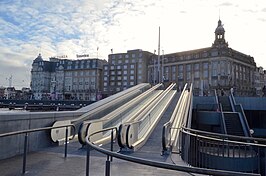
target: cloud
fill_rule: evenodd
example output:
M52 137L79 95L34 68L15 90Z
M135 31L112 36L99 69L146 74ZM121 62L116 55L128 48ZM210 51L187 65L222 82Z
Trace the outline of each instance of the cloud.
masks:
M228 6L226 7L230 6L233 6L233 4L229 2L225 2L218 5L221 6Z
M229 1L222 1L216 2L209 0L197 1L169 0L165 1L159 0L155 2L151 0L79 0L75 1L69 0L51 0L43 1L39 0L17 1L0 1L0 57L1 63L7 64L6 68L0 68L0 75L3 74L1 69L7 71L7 68L14 70L14 77L20 77L27 69L30 76L31 63L40 51L45 59L47 59L52 56L61 55L67 55L74 59L76 54L88 53L92 57L99 57L106 60L111 48L116 52L126 52L126 50L139 48L153 52L157 47L158 43L158 26L161 26L161 42L166 52L175 52L210 46L213 39L213 31L216 26L218 17L217 13L218 7L222 6L222 19L226 24L226 31L235 31L229 28L229 27L236 23L241 24L242 21L246 20L250 23L254 20L248 12L257 12L259 7L262 12L266 12L266 8L261 10L261 5L257 6L251 3L242 3L242 1L234 1L234 4ZM255 17L263 22L265 20L263 15ZM6 84L6 81L0 79L0 86ZM97 46L99 49L97 53Z

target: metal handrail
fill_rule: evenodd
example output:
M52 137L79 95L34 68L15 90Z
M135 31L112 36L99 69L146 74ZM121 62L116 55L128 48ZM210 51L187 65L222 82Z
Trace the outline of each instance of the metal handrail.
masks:
M167 122L163 125L162 136L162 153L164 153L164 151L168 151L167 150L170 146L172 144L170 144L172 140L172 136L171 133L173 132L170 130L174 128L172 126L174 121L177 117L176 118L179 108L180 110L181 102L185 101L183 99L185 98L184 95L186 91L187 85L187 83L186 83L180 96L179 101L178 101L173 113L169 121ZM170 139L167 143L166 140L168 139L170 138ZM190 90L192 90L191 88Z
M87 128L88 129L86 126L90 125L91 123L95 123L102 122L106 124L110 122L115 121L122 115L122 116L127 112L126 110L138 103L142 100L147 96L151 94L154 90L158 89L163 84L158 84L154 86L141 94L123 105L119 108L106 115L100 119L87 120L82 123L79 128L78 135L79 142L83 145L85 145L85 136L87 136L87 134L88 130L84 131L83 128ZM118 123L117 125L119 125Z
M154 111L155 107L157 107L157 106L168 94L173 88L173 87L177 84L173 83L171 85L167 87L167 89L160 94L155 100L155 101L151 102L153 103L148 106L147 112L143 111L145 112L145 115L139 119L137 116L137 120L140 124L141 123L149 116L150 116L151 112ZM128 136L129 129L132 124L130 122L129 125L128 123L129 127L128 126L126 136L127 146L128 148L133 149L133 145L129 145L128 141L129 135ZM139 139L138 140L139 142L144 140L144 138L142 137ZM133 121L134 124L137 121ZM148 129L149 131L149 128Z
M219 138L211 137L202 135L189 132L182 129L181 131L186 134L193 136L198 137L205 139L216 141L225 142L229 143L240 144L254 146L262 147L266 147L266 145L264 144L255 143L247 142L235 141L224 138L223 139Z
M88 136L86 136L87 149L86 172L86 176L89 176L90 152L90 148L92 148L99 152L104 154L107 155L106 167L106 171L105 175L109 176L110 174L110 156L131 162L145 165L154 167L159 168L178 171L192 173L204 174L220 176L236 176L234 175L245 176L249 175L252 176L259 176L260 174L245 173L232 171L219 170L202 168L187 166L182 166L158 161L150 160L136 157L124 155L119 153L107 150L95 145L91 142L90 141L90 137L95 134L103 132L103 130L100 130ZM114 128L117 132L117 127L110 127L112 128L104 129L104 131L108 130L112 130L113 132ZM112 140L111 143L112 145ZM138 174L140 173L135 173Z
M204 131L194 129L183 127L181 128L188 131L196 132L194 133L208 135L224 138L228 139L232 138L234 139L245 140L245 141L249 140L259 142L266 142L266 139L258 138L251 137L241 136L231 135L225 134L215 133Z
M65 144L65 155L63 156L67 157L67 150L68 132L68 127L74 128L73 129L74 132L71 139L70 137L70 141L71 140L75 137L75 133L76 129L74 125L72 124L67 124L69 125L65 125L53 127L47 127L32 129L17 131L5 133L0 134L0 138L3 137L12 136L14 135L25 134L24 145L23 162L22 173L25 174L26 170L26 164L27 152L28 134L29 133L41 131L53 129L62 128L66 127Z
M244 111L242 104L236 104L235 98L233 94L230 92L231 97L234 105L234 109L237 111L235 107L238 106L240 106L240 112L243 118L244 122L244 124L248 130L250 130L249 123L248 122L245 114ZM248 135L251 136L253 135L249 132L251 131L248 131Z

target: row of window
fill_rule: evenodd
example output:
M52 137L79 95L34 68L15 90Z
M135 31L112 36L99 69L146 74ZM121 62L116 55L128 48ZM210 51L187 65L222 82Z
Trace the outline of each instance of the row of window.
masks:
M113 59L117 59L130 58L136 58L138 56L140 58L142 58L143 55L142 52L137 53L125 54L121 54L117 55L115 54L111 55L112 60Z
M123 68L124 69L129 69L127 68L134 69L135 68L135 64L129 64L131 65L124 64L126 65L112 65L110 66L106 65L104 66L104 70L108 70L109 66L110 68L110 70L114 70L117 69L118 70ZM140 63L138 66L139 69L143 67L142 66Z
M104 87L113 86L123 86L121 85L126 86L131 86L135 85L135 82L133 81L128 82L126 81L121 82L123 81L111 81L109 86L107 82L104 82Z

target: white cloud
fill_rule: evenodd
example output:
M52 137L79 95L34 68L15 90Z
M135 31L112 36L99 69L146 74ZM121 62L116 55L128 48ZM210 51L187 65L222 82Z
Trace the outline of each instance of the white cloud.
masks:
M233 1L221 0L216 1L210 0L193 0L189 1L179 0L156 1L148 0L114 0L85 0L73 1L69 0L63 1L58 0L52 1L31 0L26 2L18 1L10 3L0 2L0 62L8 65L1 69L0 74L7 74L1 77L9 77L8 68L17 71L12 73L14 79L23 76L25 71L28 71L27 75L30 75L30 64L40 51L45 58L58 55L68 55L73 57L77 54L82 53L89 53L91 57L97 57L97 52L100 58L107 59L112 47L114 52L126 52L126 50L134 49L138 48L152 52L157 49L158 41L158 27L161 26L161 47L168 53L200 48L209 47L214 40L214 31L217 25L220 9L220 16L226 31L225 37L228 42L230 47L246 54L253 56L258 64L266 68L266 63L264 60L266 53L264 48L266 41L264 34L266 30L266 4L263 0L259 0L252 2L245 0L237 0ZM0 79L0 85L6 85L6 79ZM18 80L27 80L22 83L29 85L29 80L21 78Z

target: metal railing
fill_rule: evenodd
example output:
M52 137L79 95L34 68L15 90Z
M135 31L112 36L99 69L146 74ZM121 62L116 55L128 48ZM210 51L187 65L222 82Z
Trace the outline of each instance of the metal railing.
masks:
M191 129L185 128L181 128L182 143L182 159L189 164L195 167L209 168L216 169L233 170L241 172L253 172L260 173L261 168L260 167L264 161L262 157L261 152L265 150L266 146L265 144L266 140L265 139L228 135L214 133ZM184 142L190 139L190 146L183 146ZM184 155L188 155L188 157L184 157Z
M0 134L0 138L10 136L22 134L25 134L24 142L24 146L23 159L22 173L25 174L26 170L27 155L28 145L28 139L29 133L31 133L41 131L54 129L61 128L66 128L65 139L65 150L64 157L67 157L67 146L69 135L68 137L69 128L70 126L73 130L73 134L71 138L69 139L72 140L74 138L76 129L75 130L75 126L71 124L67 125L66 125L54 127L48 127L40 128L25 130L17 131L6 133Z
M220 176L236 176L234 175L242 176L246 176L248 175L253 176L257 176L260 174L246 173L232 171L218 170L212 169L202 168L187 166L182 166L168 163L145 159L131 156L129 156L115 152L112 151L113 149L113 141L114 137L112 132L111 145L111 151L100 147L93 144L90 140L91 136L96 135L94 134L100 133L107 130L116 131L117 133L117 127L111 127L106 129L105 129L86 136L87 149L86 170L86 176L89 176L90 160L90 153L91 149L95 149L97 151L106 155L107 157L105 170L105 174L106 176L110 176L111 175L110 162L111 162L113 157L116 158L131 162L145 165L169 170L179 171L189 173L194 173L211 175ZM136 173L136 175L141 175L141 173Z

